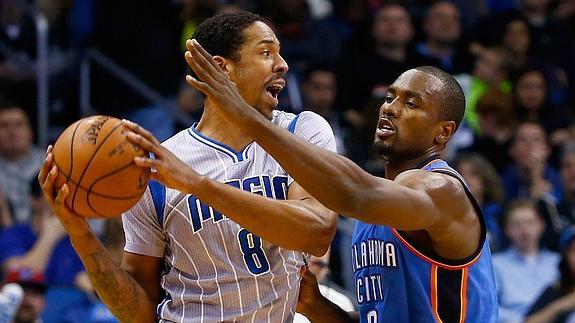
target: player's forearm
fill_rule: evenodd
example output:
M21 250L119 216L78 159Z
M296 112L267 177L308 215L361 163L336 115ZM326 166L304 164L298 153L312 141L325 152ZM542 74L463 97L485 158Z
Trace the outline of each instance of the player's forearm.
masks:
M273 124L264 118L258 117L242 121L242 131L248 132L266 151L272 155L293 178L307 191L327 207L341 214L356 215L356 209L363 194L370 186L375 184L374 177L364 171L353 162L345 157L306 142Z
M112 261L110 256L105 248L97 238L91 231L87 230L83 232L76 232L70 236L72 244L84 265L87 273L94 288L102 301L120 322L155 322L157 317L155 310L156 305L150 299L144 290L131 276Z
M334 235L337 223L337 218L336 214L322 207L321 210L309 207L304 202L296 200L276 200L239 190L226 184L219 183L204 177L193 189L192 194L204 202L263 239L273 244L284 248L306 252L319 256L325 254Z

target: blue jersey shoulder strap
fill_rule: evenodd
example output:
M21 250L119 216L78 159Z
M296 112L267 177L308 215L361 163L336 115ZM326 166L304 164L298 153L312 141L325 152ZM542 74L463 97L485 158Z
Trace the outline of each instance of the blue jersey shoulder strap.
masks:
M295 133L295 129L298 119L300 115L299 113L290 123L287 128L289 132L294 133Z
M157 218L160 225L162 225L163 221L165 205L166 195L166 188L157 181L149 180L149 186L152 197L152 199L156 213Z

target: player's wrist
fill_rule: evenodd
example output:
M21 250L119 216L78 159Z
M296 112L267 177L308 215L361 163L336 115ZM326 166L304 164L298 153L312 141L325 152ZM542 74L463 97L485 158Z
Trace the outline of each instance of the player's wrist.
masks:
M85 223L76 223L73 225L68 226L64 225L65 229L69 236L71 240L76 240L88 238L95 236L87 222L83 222Z
M184 190L186 193L193 194L199 190L205 182L206 178L205 176L201 175L194 174L194 176L189 176L186 182L186 186L185 186Z

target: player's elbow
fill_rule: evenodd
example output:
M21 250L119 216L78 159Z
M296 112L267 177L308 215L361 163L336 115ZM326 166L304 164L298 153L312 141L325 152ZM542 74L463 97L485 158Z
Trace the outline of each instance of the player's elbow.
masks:
M337 214L330 212L330 215L325 218L321 223L316 224L313 229L307 236L307 252L315 256L321 257L327 252L332 241L334 237L337 227Z

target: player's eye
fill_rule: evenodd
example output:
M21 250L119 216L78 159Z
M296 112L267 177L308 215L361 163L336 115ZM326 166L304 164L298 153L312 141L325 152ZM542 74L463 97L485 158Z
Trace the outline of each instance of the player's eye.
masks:
M392 102L393 101L393 97L392 97L389 95L388 94L385 98L385 103L389 103L388 104Z
M271 52L268 50L265 51L264 52L263 50L262 55L266 57L270 57L271 56Z
M405 103L407 107L413 108L417 107L417 103L416 105L415 103L411 101L408 101Z

